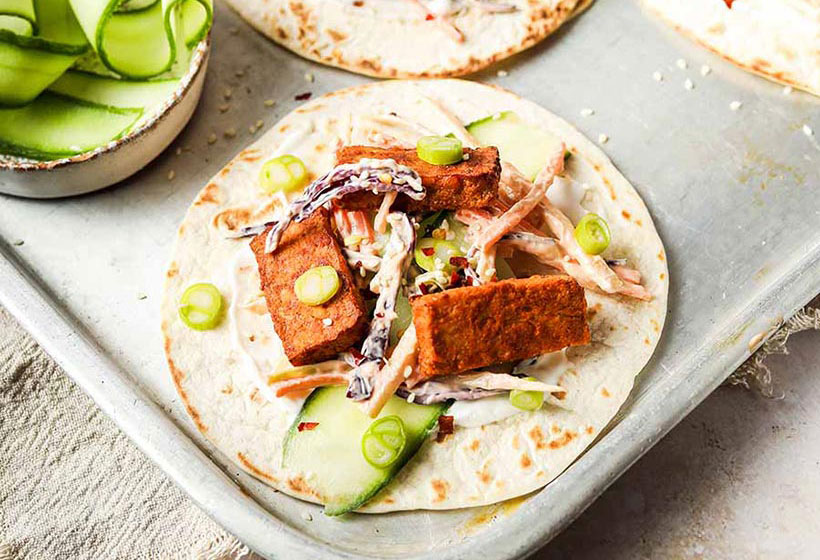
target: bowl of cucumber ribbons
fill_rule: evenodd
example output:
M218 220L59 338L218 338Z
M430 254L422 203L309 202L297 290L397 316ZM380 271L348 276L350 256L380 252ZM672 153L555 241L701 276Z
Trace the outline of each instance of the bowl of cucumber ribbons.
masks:
M209 33L213 17L212 0L0 0L0 193L37 198L53 198L91 192L119 182L143 168L171 143L192 116L201 95L209 51Z

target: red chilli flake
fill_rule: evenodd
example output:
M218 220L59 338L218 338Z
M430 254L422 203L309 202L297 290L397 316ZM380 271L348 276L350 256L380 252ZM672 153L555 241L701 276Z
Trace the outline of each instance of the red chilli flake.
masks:
M427 285L422 283L422 284L419 285L419 291L424 295L428 294L429 293L429 289Z
M300 422L297 427L297 428L299 432L306 431L311 431L315 429L319 424L318 422Z
M435 249L431 247L427 247L429 248L421 248L421 252L426 256L431 256L435 253Z
M426 21L430 21L435 19L435 17L433 14L429 13L425 16Z
M732 7L732 5L735 0L724 0L725 3L730 10Z
M454 432L454 417L452 416L443 415L438 418L438 424L439 428L437 436L437 442L442 442L446 437Z
M305 92L295 96L294 99L297 101L302 101L307 100L311 98L312 94L311 92Z
M348 351L352 356L356 365L358 366L364 359L364 355L357 349L355 347L351 347Z
M449 260L450 265L461 268L466 268L469 264L467 259L464 257L456 256L452 256Z
M461 283L461 278L457 270L453 270L449 281L451 287L458 287Z

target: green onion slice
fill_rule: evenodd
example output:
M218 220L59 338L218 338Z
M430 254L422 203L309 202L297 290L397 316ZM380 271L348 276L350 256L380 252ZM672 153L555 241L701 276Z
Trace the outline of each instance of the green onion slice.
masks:
M268 193L283 192L289 192L300 190L308 184L308 175L307 170L304 164L298 157L291 155L282 155L266 162L263 166L260 172L260 183L263 189Z
M510 402L513 406L522 410L530 411L539 409L543 405L544 399L544 393L540 391L511 390L509 397ZM525 380L532 381L539 381L533 377L529 377Z
M306 305L317 306L329 301L336 294L340 287L340 280L337 272L332 266L318 266L308 270L299 277L294 284L294 289L297 299Z
M209 283L197 283L187 288L180 299L179 308L179 315L183 322L189 327L196 330L210 330L217 326L221 319L221 312L223 305L222 295L214 285Z
M593 213L588 213L580 220L575 229L574 236L581 247L587 254L596 255L603 253L609 245L611 240L609 227L606 221L598 215Z
M447 165L457 163L463 159L463 149L461 141L455 138L440 136L426 136L419 139L417 143L417 154L420 159L428 163L436 165Z
M392 415L378 419L372 423L362 437L362 452L365 459L368 463L377 468L387 468L397 461L405 447L407 439L402 419L398 416Z
M419 267L429 272L439 269L449 273L453 268L450 262L450 257L463 257L464 253L453 243L449 241L430 238L422 238L418 242L414 251L414 258ZM436 268L438 263L441 268Z

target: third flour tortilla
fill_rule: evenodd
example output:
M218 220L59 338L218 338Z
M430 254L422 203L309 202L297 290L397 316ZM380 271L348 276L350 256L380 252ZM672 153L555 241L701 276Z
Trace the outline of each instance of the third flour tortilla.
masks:
M303 56L322 63L377 77L441 77L462 75L474 72L536 44L590 4L592 0L431 0L426 4L413 0L365 0L359 3L348 0L227 0L229 4L249 23L276 42ZM451 21L465 39L460 43L453 35L453 30L437 18L429 19L427 8L435 10L437 6L452 6L460 10ZM492 5L502 8L515 8L509 12L487 10Z
M283 201L261 191L257 180L262 163L285 152L300 157L314 177L334 167L334 151L341 145L410 142L420 134L448 134L455 127L504 111L515 111L524 121L560 137L573 156L568 159L566 175L587 185L583 205L606 217L613 236L606 258L625 258L641 275L654 300L645 302L587 291L592 344L566 351L573 366L557 380L567 389L570 410L549 406L479 427L456 426L455 433L440 443L431 438L388 486L363 508L365 512L454 508L489 504L531 492L555 478L598 436L625 401L636 377L649 359L661 335L667 307L668 275L664 249L642 199L601 150L566 122L537 105L501 89L459 80L378 83L339 91L313 101L290 113L249 148L243 151L204 187L183 219L169 271L161 317L168 363L179 393L198 429L223 453L253 475L288 494L315 502L307 473L285 471L282 466L282 442L296 411L266 397L265 388L248 375L246 357L237 348L237 325L229 318L211 331L195 331L185 326L178 317L177 302L184 289L195 282L215 283L229 305L257 314L250 327L253 341L278 340L264 306L257 310L245 295L260 290L255 264L247 252L248 239L229 239L225 234L273 217ZM241 269L244 287L233 276ZM248 330L238 333L247 340Z
M778 82L803 89L820 96L820 0L734 0L730 9L724 0L643 0L648 7L677 29L726 58L744 68Z

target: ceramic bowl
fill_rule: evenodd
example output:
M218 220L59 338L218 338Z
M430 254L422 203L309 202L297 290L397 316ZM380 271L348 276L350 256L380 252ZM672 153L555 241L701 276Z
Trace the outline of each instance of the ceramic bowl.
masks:
M196 107L202 92L210 49L210 39L206 38L198 45L193 54L189 70L173 93L155 114L138 128L120 139L86 153L51 161L40 161L0 155L0 193L30 198L53 198L77 195L101 189L116 183L134 174L156 158L178 135L190 119Z

